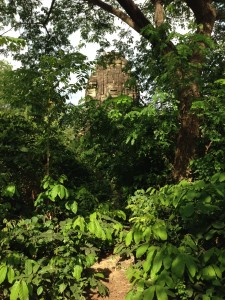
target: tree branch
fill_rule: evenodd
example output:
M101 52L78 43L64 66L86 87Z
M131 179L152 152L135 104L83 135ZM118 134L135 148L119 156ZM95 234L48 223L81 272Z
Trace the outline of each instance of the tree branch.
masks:
M101 8L105 11L110 13L117 17L127 24L129 26L139 33L141 33L141 28L125 13L119 9L116 8L111 5L108 4L100 0L85 0L90 4L92 4L97 6Z
M139 27L142 29L148 25L152 24L151 23L143 13L139 7L135 4L133 0L117 0L117 1L126 12L137 25Z
M44 20L43 24L45 27L48 23L50 18L50 16L53 10L54 5L56 1L57 0L52 0L48 13L45 20Z
M164 23L164 10L162 0L152 0L153 3L155 7L155 14L154 19L156 27L158 27L162 24Z
M184 1L193 12L195 16L197 24L202 24L203 26L203 30L200 32L207 35L210 36L212 32L215 20L216 20L216 10L214 6L212 4L212 0L186 0Z
M4 36L4 35L13 29L15 27L11 27L11 28L2 33L0 33L0 37Z

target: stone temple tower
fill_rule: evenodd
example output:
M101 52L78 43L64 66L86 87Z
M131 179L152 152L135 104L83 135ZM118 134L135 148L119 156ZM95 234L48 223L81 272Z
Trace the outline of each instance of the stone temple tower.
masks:
M129 78L129 74L124 71L124 69L128 61L123 57L117 55L108 63L107 63L105 67L101 66L102 65L97 65L94 73L92 73L88 81L86 92L86 96L90 96L95 99L100 100L102 103L106 99L110 97L114 98L122 95L126 95L132 97L134 101L136 100L138 95L137 90L135 86L130 87L125 84Z

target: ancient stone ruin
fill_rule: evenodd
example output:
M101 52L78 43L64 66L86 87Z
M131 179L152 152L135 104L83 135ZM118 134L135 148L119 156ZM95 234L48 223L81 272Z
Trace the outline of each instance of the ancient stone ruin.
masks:
M108 98L113 97L111 98L117 97L121 95L126 95L132 97L135 101L138 95L137 90L135 86L127 86L127 82L130 77L128 73L124 71L127 61L124 57L118 56L114 56L109 63L109 60L105 66L97 65L94 73L92 73L88 81L88 85L86 91L86 96L90 96L95 99L100 100L101 102Z

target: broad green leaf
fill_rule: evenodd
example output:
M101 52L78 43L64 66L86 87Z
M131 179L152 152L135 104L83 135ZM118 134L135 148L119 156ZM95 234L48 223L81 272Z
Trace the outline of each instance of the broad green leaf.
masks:
M153 231L156 237L159 238L164 241L167 240L167 234L166 227L162 225L157 225L153 227Z
M132 230L131 232L130 230L126 236L125 241L125 245L128 246L130 245L132 241L133 234Z
M78 207L77 203L75 200L71 205L71 210L75 215L77 213Z
M20 300L28 300L29 298L29 292L28 287L25 281L23 279L20 283L19 288L19 294Z
M155 254L156 248L155 246L151 246L148 251L147 258L146 256L146 260L143 264L143 268L145 272L148 272L151 267L154 254Z
M224 182L225 180L225 173L220 173L219 178L219 182Z
M85 227L85 221L83 217L82 216L78 216L76 220L74 221L73 226L74 230L77 226L79 227L81 231L84 231Z
M29 259L25 261L25 274L28 275L32 274L32 263Z
M55 201L55 200L57 196L61 199L67 199L69 197L69 193L68 191L63 185L59 184L54 186L50 193L50 200Z
M82 266L78 265L75 265L74 269L73 270L73 274L72 272L73 277L77 280L80 280L83 269Z
M170 273L165 270L162 270L164 271L160 272L159 276L157 278L157 284L161 286L165 286L166 285L170 288L174 288L174 283L172 278L170 274Z
M143 233L143 238L146 240L144 241L149 241L152 235L152 231L151 227L147 227Z
M43 287L41 286L39 286L37 290L37 294L38 296L42 294L43 290Z
M193 204L194 203L189 203L186 205L181 207L180 210L181 216L187 218L192 216L195 210L195 208Z
M99 222L97 219L95 219L89 223L88 226L89 231L97 237L104 240L106 239L106 235Z
M158 300L168 300L167 289L163 287L158 285L157 287L156 285L156 295Z
M163 259L163 265L166 270L168 270L171 266L172 260L168 253L167 254Z
M152 286L150 287L144 291L143 296L143 300L153 300L155 293L155 286Z
M194 277L197 271L197 267L195 262L192 256L190 255L186 255L185 258L185 263L188 270L192 278Z
M122 220L126 220L126 216L125 212L124 212L121 210L116 210L115 212L118 217L124 219Z
M218 258L219 262L224 266L225 266L225 250L221 251L220 250L220 254Z
M5 277L6 279L7 270L7 266L5 265L1 265L0 268L0 285L3 281L4 283Z
M145 254L149 246L148 242L147 244L144 244L139 247L136 251L136 258L140 258L141 256Z
M9 266L7 275L8 281L10 284L13 282L15 275L15 273L12 267L10 267Z
M78 207L77 202L75 201L71 202L73 203L67 202L66 202L65 206L67 210L69 210L73 212L75 215L77 213Z
M160 251L158 251L155 256L153 262L151 272L151 277L153 277L158 273L162 266L163 259L162 254Z
M16 186L13 184L11 184L7 186L3 191L3 195L7 197L11 197L9 198L13 197L16 192Z
M222 279L222 272L220 268L218 266L214 265L213 266L213 267L218 278L221 279Z
M172 273L178 277L179 278L181 278L183 276L185 267L185 263L184 256L181 254L180 254L173 260L171 269Z
M103 273L97 272L99 273L95 273L94 275L95 277L104 279L105 277Z
M96 258L95 254L88 254L86 257L86 265L87 267L91 267L95 262L95 258Z
M218 194L222 197L224 197L225 196L224 189L225 188L218 186L217 188L215 185L215 189Z
M133 296L133 292L131 289L131 292L130 290L126 296L125 300L132 300L134 295Z
M142 231L138 229L135 229L134 232L133 236L134 238L135 244L139 244L142 239L142 235L143 235Z
M210 298L208 295L203 295L202 298L202 300L211 300L211 296Z
M62 294L66 288L68 286L64 283L63 283L59 285L59 293Z
M218 221L213 223L212 224L213 228L218 229L223 229L225 227L225 223L223 222Z
M210 265L202 269L202 275L203 279L206 279L207 280L215 278L217 276L215 270L212 265Z
M20 282L21 281L15 281L15 282L12 287L10 293L10 300L17 300L19 296Z

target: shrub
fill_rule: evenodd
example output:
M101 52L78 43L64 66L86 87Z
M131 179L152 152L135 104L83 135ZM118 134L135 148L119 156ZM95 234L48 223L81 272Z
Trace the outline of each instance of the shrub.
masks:
M225 174L217 173L208 182L202 181L191 182L183 181L176 185L165 186L159 190L151 188L146 191L139 190L130 198L128 207L131 211L130 221L132 225L131 229L125 233L121 243L117 246L116 251L122 253L133 252L137 262L128 270L128 276L133 285L132 289L128 294L125 300L136 299L150 300L155 299L161 300L172 299L189 299L218 300L225 299L225 292L224 288L225 280Z

